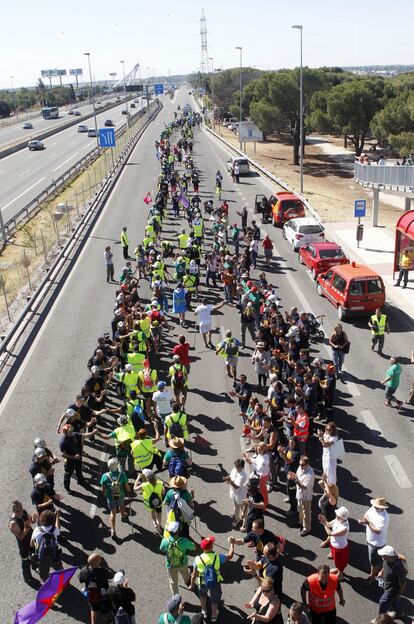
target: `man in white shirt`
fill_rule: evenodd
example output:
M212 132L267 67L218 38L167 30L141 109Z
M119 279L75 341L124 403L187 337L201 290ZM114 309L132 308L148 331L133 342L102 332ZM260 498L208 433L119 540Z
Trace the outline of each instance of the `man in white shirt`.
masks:
M359 521L359 523L366 526L366 538L368 549L368 553L370 565L370 573L364 583L369 586L375 582L375 578L382 566L383 562L381 558L377 552L388 543L387 538L389 523L389 515L387 511L388 506L384 497L377 497L370 500L371 506L369 509Z
M165 381L159 381L157 385L158 390L154 393L152 398L156 406L157 413L163 424L164 425L165 418L171 413L172 394L170 390L166 389L166 385L167 385Z
M243 453L243 456L246 462L251 465L255 473L259 478L259 490L263 497L265 506L267 508L269 501L268 497L267 484L270 473L270 458L266 444L262 442L257 447L257 455L252 458L247 455L247 453Z
M201 303L194 311L198 318L199 330L203 338L206 347L210 346L214 348L211 338L212 325L212 321L211 316L213 311L219 309L225 305L226 301L214 306L207 303L207 299L203 299Z
M299 466L296 473L290 471L287 475L288 479L295 480L296 484L296 498L298 502L299 522L302 526L300 534L303 537L307 535L311 532L312 514L312 507L313 491L315 478L315 474L309 463L309 458L305 456L300 456Z
M234 463L234 467L228 476L223 477L223 480L229 484L230 488L230 497L233 501L234 511L232 526L236 527L239 523L241 519L241 512L243 505L243 500L247 498L247 484L249 480L249 476L245 468L245 463L243 459L237 459Z

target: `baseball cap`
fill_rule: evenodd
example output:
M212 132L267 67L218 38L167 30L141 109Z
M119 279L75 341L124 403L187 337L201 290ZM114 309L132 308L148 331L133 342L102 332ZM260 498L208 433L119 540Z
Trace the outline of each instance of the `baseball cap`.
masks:
M380 556L388 556L392 557L396 555L396 552L392 546L388 545L385 546L377 551Z
M164 381L159 381L157 385L158 388L161 389L165 388L166 384L166 382Z
M149 480L155 476L155 473L152 471L154 470L148 469L147 468L142 470L142 473L145 478Z
M91 368L91 372L94 373L100 372L98 371L100 370L98 366L92 366Z
M133 368L132 364L126 364L125 366L125 370L128 371L132 371L133 369Z
M120 585L124 583L125 579L125 574L123 570L121 570L115 573L113 580L116 585Z
M166 610L167 612L171 612L177 609L180 605L182 601L181 595L177 594L175 594L166 604Z
M336 516L340 518L348 518L349 514L349 513L348 509L344 506L338 507L335 511Z
M65 412L65 416L68 418L74 417L76 413L72 408L67 408Z
M47 481L47 479L45 475L39 473L35 475L33 480L35 485L36 485L48 482Z
M166 527L166 530L170 533L174 534L178 532L180 526L179 522L175 521L171 521Z
M46 452L44 448L36 448L34 452L34 456L37 458L40 458L46 456Z
M214 544L215 540L215 537L213 536L209 536L209 537L202 539L200 543L200 546L202 550L206 550L207 549Z

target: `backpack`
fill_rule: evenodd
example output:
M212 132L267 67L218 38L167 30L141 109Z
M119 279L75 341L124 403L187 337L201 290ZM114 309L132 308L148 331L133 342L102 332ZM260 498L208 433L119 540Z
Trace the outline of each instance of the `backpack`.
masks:
M57 542L56 538L54 534L54 526L51 532L45 531L40 527L41 534L39 539L38 546L38 557L40 562L45 563L52 563L56 561L57 555Z
M181 519L187 524L190 524L194 517L195 512L181 496L179 492L175 492L170 502L169 507L169 511L173 511L175 517L177 521Z
M120 498L121 490L119 479L120 474L114 479L111 475L110 473L107 473L111 481L110 488L112 495L113 499L116 500Z
M224 349L226 355L230 357L232 356L236 356L238 351L237 345L233 339L230 340L226 342Z
M173 376L173 385L177 388L182 388L184 384L184 373L182 369L182 367L180 367L180 369L175 368ZM182 436L177 436L180 437Z
M187 467L184 459L180 455L173 453L168 466L169 470L169 474L170 478L176 476L180 476L187 477Z
M171 423L168 428L170 433L171 437L175 437L182 438L184 434L182 425L181 425L180 421L183 414L181 413L180 413L177 420L174 420L174 416L171 416Z
M207 589L215 589L219 583L216 569L214 567L218 556L219 555L215 554L212 564L206 565L201 554L200 559L204 565L203 578L203 583Z
M114 621L113 619L114 624L131 624L131 620L129 615L128 614L121 605L116 612L114 614Z
M150 495L148 499L148 505L149 505L151 509L157 509L161 507L162 503L162 501L159 496L154 490Z
M100 605L102 597L100 589L95 581L90 581L87 586L85 594L87 599L91 606L96 607Z
M179 539L170 538L167 549L167 557L169 565L173 568L177 568L182 567L185 565L186 556L184 551L179 547Z

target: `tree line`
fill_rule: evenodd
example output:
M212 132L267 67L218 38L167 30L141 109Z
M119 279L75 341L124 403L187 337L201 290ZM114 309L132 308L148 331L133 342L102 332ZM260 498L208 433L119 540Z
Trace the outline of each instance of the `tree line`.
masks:
M414 151L414 73L402 74L395 78L366 76L357 76L338 67L314 69L303 67L303 85L304 145L306 135L311 132L342 134L353 142L357 157L363 152L367 139L374 135L380 145L389 144L405 156ZM242 68L242 116L252 119L264 135L277 134L290 137L293 148L293 164L299 164L300 134L299 80L299 69L274 71L263 71L252 68ZM203 88L211 99L214 88L215 115L219 118L230 114L238 117L240 100L239 83L240 69L232 68L213 75L193 74L188 78L194 88Z

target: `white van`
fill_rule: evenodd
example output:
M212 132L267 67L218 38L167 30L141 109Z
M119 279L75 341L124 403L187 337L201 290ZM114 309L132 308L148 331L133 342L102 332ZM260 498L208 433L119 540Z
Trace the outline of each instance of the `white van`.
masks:
M227 168L229 172L231 172L235 164L237 163L239 167L239 174L242 175L248 175L250 172L249 162L247 159L234 157L235 158L230 158L227 162Z

